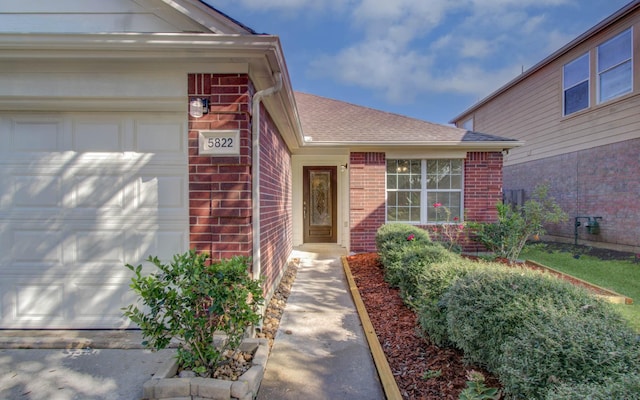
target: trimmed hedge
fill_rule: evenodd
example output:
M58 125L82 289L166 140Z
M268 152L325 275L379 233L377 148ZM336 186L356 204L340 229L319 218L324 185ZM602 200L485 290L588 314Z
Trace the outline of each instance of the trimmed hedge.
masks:
M467 360L484 367L498 377L503 385L505 395L515 398L540 399L639 399L640 377L640 338L611 307L585 290L560 279L527 269L509 268L501 264L469 260L448 251L438 244L431 242L427 233L419 228L404 224L389 224L380 228L376 241L387 281L398 288L406 304L416 310L421 328L433 343L440 346L453 346L463 350ZM414 240L407 240L410 234Z
M547 393L545 400L610 400L614 399L635 400L640 400L640 374L630 375L622 376L618 379L608 379L602 384L589 383L575 384L562 384L555 387Z
M404 273L405 258L412 257L426 245L433 244L429 236L428 232L415 226L397 223L383 225L379 228L376 235L376 245L381 262L385 267L385 280L393 287L399 287L400 281L403 277Z
M480 269L495 270L505 267L499 265L483 262L470 260L457 255L449 259L430 264L430 268L424 270L420 277L419 292L421 296L418 302L417 316L421 328L431 341L438 346L450 346L454 344L449 338L446 317L446 305L441 301L442 297L456 280L464 277L471 273Z

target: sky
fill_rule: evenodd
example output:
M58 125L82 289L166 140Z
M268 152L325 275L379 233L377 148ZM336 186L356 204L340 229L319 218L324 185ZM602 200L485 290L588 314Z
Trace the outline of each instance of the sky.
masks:
M470 107L628 3L631 0L206 0L209 4L259 33L278 35L281 41L293 90L326 97L441 124L445 124Z

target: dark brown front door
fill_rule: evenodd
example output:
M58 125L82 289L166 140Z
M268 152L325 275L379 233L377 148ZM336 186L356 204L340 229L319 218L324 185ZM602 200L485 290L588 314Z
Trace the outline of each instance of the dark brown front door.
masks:
M304 185L303 197L304 243L336 243L337 239L337 184L337 167L333 166L321 166L315 167L307 166L303 168L303 187Z

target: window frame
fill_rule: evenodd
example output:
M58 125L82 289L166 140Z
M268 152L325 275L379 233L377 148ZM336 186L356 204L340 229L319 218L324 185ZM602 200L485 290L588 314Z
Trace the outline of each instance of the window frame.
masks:
M634 78L633 68L634 60L633 27L630 27L619 33L598 45L595 50L596 52L596 77L597 81L596 90L597 90L596 94L597 104L602 104L633 92ZM602 88L602 76L623 66L630 63L631 71L629 78L629 85L627 90L610 96L605 99L602 98L603 91ZM625 34L629 35L630 42L628 50L629 53L627 57L616 63L601 70L600 61L600 54L603 47L619 38Z
M436 158L432 159L402 158L388 158L385 164L385 223L404 223L414 225L436 225L449 223L450 224L458 224L464 222L464 193L465 183L464 179L465 171L465 158ZM458 161L460 164L460 189L428 189L428 173L427 166L430 161ZM389 220L389 194L401 192L419 192L420 194L420 204L419 208L420 216L419 221L401 220ZM389 180L389 162L397 162L399 161L420 161L420 189L400 189L396 188L390 189L388 184ZM427 196L431 193L459 193L460 202L459 209L450 214L458 218L456 220L444 221L433 221L428 219L429 209L434 204L429 204ZM456 176L459 174L449 174L449 176ZM399 207L397 204L392 207Z
M569 62L564 64L562 70L562 89L563 87L562 96L563 116L568 116L589 108L591 107L591 67L590 52L586 52L580 56L573 59ZM567 92L587 82L587 103L585 107L569 112L567 112ZM587 71L586 78L578 81L569 87L566 86L566 71L567 67L581 61L586 58L587 60Z

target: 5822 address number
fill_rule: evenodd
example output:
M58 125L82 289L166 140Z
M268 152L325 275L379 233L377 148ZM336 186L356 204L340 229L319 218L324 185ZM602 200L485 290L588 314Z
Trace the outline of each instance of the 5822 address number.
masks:
M239 130L222 130L220 131L199 131L199 154L206 155L240 155L239 136Z

